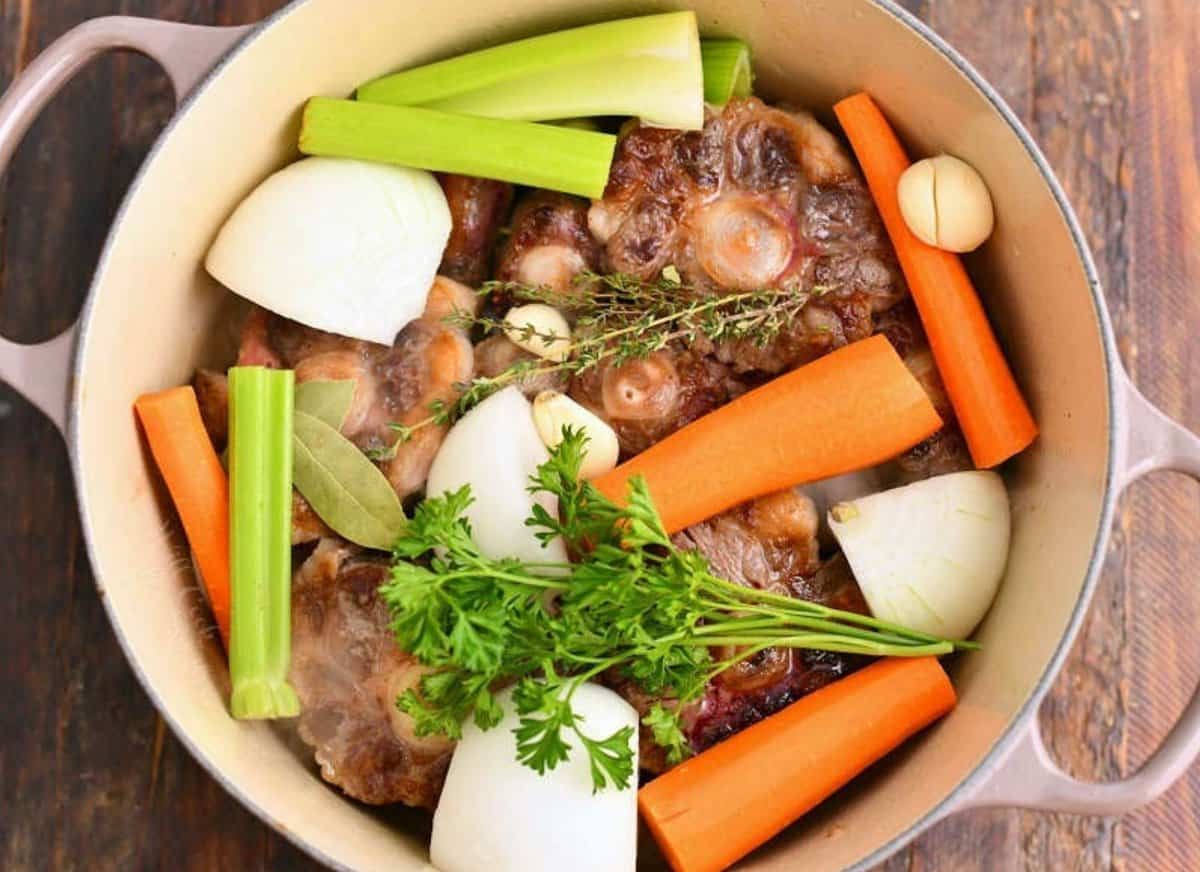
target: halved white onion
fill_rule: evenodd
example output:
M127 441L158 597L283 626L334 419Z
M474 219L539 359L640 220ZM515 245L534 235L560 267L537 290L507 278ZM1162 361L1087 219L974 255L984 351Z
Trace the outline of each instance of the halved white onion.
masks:
M426 489L429 496L437 496L470 485L474 501L466 511L475 541L484 555L493 558L515 557L527 562L566 562L564 544L557 538L544 547L524 521L530 516L535 499L528 491L530 476L550 457L534 425L531 404L516 387L509 387L493 395L468 412L450 429L431 466ZM552 515L557 513L557 499L544 493L536 498Z
M968 471L945 475L835 505L829 512L829 523L875 617L944 638L965 639L978 624L990 606L1006 567L1010 535L1010 507L1002 477L992 471Z
M207 257L206 268L215 278L231 290L269 310L309 326L354 338L391 345L400 329L421 315L450 233L451 217L443 191L431 173L402 167L333 158L311 157L289 165L262 182L237 208L223 226Z
M500 697L506 716L499 725L485 732L469 722L452 759L434 818L430 852L433 865L442 872L622 872L636 867L637 827L636 789L593 791L587 755L574 738L569 759L541 775L517 761L512 730L517 724L509 692ZM583 684L571 699L574 710L583 717L580 727L588 736L606 738L627 725L636 732L639 717L629 704L612 691L594 684ZM631 740L636 772L637 738Z

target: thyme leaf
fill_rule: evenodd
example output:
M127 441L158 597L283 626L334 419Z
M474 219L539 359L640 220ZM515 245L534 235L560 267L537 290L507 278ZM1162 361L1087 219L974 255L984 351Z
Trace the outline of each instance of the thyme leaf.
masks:
M602 274L586 271L577 275L569 292L516 282L486 282L479 290L480 295L501 295L519 303L543 303L571 313L575 320L574 333L564 361L556 362L540 359L522 359L494 376L477 377L459 385L458 400L430 408L428 416L410 425L392 425L404 442L425 426L448 426L496 391L534 377L557 374L580 375L604 363L617 367L674 345L692 346L702 339L712 343L749 342L760 348L769 345L812 298L824 295L831 289L822 285L807 290L761 289L714 296L682 282L676 269L668 267L659 280L650 282L622 273ZM514 329L500 318L457 310L446 317L444 322L468 331L505 332ZM560 339L556 334L543 335L526 326L521 338Z

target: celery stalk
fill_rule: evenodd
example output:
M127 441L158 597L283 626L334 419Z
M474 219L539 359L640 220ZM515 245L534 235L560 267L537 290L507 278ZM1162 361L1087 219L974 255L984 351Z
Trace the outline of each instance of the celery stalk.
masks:
M632 115L656 125L697 130L703 123L703 82L696 14L685 11L604 22L529 38L392 74L360 87L356 96L362 101L427 107L457 113L530 121L554 120L578 116Z
M229 371L229 420L231 581L231 624L229 662L232 682L231 713L240 720L298 716L299 700L287 680L290 657L291 534L293 372L255 367L235 367Z
M707 39L700 41L704 83L704 98L707 103L722 106L734 97L747 97L751 95L752 81L752 72L749 48L744 42L732 39Z
M402 107L316 97L309 100L304 112L299 147L304 154L349 158L402 165L423 169L490 178L596 198L603 194L616 144L616 136L553 125L463 116L418 107Z

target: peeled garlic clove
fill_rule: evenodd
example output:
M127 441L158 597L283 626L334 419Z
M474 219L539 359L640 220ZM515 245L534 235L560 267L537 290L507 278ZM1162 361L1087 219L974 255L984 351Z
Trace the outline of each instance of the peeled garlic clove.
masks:
M505 333L512 342L521 348L542 358L555 362L561 362L570 355L571 330L564 316L555 308L545 304L534 303L511 308L505 317Z
M936 159L934 191L938 218L938 243L940 247L957 252L967 252L979 247L991 235L994 225L994 210L989 190L979 173L968 164L954 157L944 155Z
M937 246L937 215L934 188L934 162L930 158L913 164L901 175L897 190L900 209L903 217L911 232L924 243L933 246Z
M562 440L564 427L570 426L575 430L582 430L588 438L580 474L581 478L586 480L595 478L613 469L617 464L619 453L619 445L616 433L607 423L568 396L557 391L547 390L538 394L533 403L533 418L538 434L548 449L557 446Z
M978 248L991 234L994 227L994 210L989 190L979 173L967 163L948 154L914 163L901 177L897 191L901 212L911 231L924 242L952 252L967 252Z

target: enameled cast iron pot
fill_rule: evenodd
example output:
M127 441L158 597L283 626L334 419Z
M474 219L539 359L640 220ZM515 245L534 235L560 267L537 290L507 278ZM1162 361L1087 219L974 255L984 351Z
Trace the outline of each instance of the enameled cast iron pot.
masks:
M146 162L115 222L78 326L42 345L22 346L0 339L0 374L52 418L66 434L92 566L118 638L151 699L193 754L240 801L307 851L334 866L356 869L425 869L424 838L337 795L269 726L234 722L226 712L225 666L217 642L196 632L185 553L134 425L131 404L140 393L188 381L197 364L224 362L211 340L227 296L200 267L205 251L233 206L269 172L294 158L299 106L310 94L342 95L383 71L554 28L684 4L590 0L353 0L298 0L259 27L220 29L123 18L98 19L71 31L31 64L0 103L0 169L37 113L72 73L102 50L131 49L158 59L173 79L182 107ZM1130 780L1102 785L1079 783L1058 770L1046 753L1035 714L1077 632L1095 585L1117 496L1133 479L1165 467L1200 477L1200 440L1164 417L1136 392L1121 366L1094 266L1075 218L1042 155L1000 97L946 43L888 0L694 0L704 31L741 36L752 44L762 94L820 109L863 87L873 93L916 153L951 152L974 164L992 184L998 215L997 234L970 265L1043 430L1039 441L1007 470L1015 510L1012 551L1001 593L978 635L984 650L957 659L953 677L962 701L952 715L745 863L753 869L828 869L875 864L947 814L982 805L1012 805L1086 813L1119 814L1159 795L1200 751L1200 704L1194 699L1157 753Z

